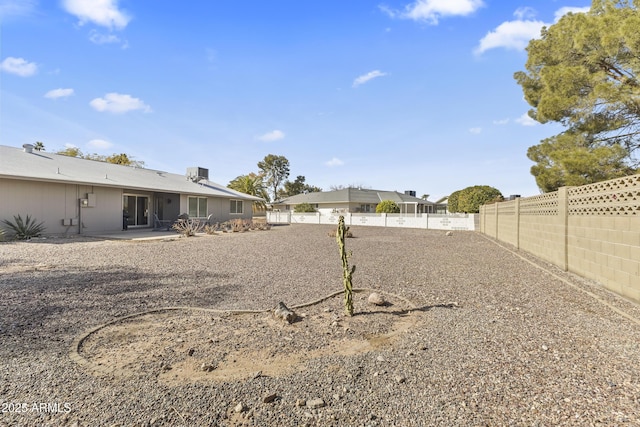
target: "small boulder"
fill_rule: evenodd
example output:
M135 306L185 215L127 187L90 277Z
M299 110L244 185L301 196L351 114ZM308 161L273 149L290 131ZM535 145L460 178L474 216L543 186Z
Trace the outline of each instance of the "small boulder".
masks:
M292 323L296 318L296 314L286 306L283 302L279 302L278 306L274 310L274 316L287 322L288 323Z
M368 303L378 306L382 306L386 304L386 301L383 296L375 292L374 292L369 295L368 299Z
M201 370L205 372L210 372L216 369L217 368L216 364L212 363L203 363L201 366Z
M320 408L325 406L326 404L323 399L319 398L315 399L311 399L306 402L306 406L311 409L315 409Z
M270 393L272 394L265 395L263 398L263 403L272 403L276 400L277 396L277 394L275 393Z

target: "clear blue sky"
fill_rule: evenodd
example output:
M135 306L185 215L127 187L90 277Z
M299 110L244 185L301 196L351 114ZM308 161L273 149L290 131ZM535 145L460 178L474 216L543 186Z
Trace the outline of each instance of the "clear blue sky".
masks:
M268 154L284 155L291 163L291 179L304 174L307 183L328 190L331 185L355 185L382 190L413 190L433 201L470 185L491 185L504 194L538 195L539 191L529 170L533 163L526 156L527 148L562 130L557 124L539 125L526 117L529 108L512 74L525 68L527 42L568 10L583 11L591 4L589 0L545 0L516 3L494 0L322 0L249 0L145 1L123 0L0 0L0 144L19 147L25 143L43 142L48 152L75 145L85 153L109 154L126 152L152 169L183 174L190 165L209 168L211 180L225 185L236 176L257 171L257 163Z

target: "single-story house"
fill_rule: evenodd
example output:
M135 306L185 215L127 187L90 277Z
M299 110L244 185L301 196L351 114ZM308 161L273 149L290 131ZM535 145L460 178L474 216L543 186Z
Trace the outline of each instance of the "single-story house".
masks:
M436 207L436 213L443 214L447 214L449 213L448 208L448 200L449 196L445 196L435 201Z
M252 203L262 199L235 191L210 181L208 177L208 170L200 167L188 168L187 174L183 175L136 167L113 164L38 151L30 144L25 144L22 149L0 145L0 220L13 221L14 215L20 215L24 220L28 214L35 222L44 222L45 234L86 234L117 231L129 228L152 228L175 221L181 214L188 214L190 218L209 219L216 222L222 222L236 218L249 219L253 216Z
M401 193L394 191L387 191L357 188L346 188L340 190L317 192L296 195L279 200L272 204L273 208L282 211L295 210L295 206L302 203L308 203L321 213L375 213L378 203L384 200L393 200L400 208L400 213L409 214L436 213L437 207L435 203L415 197L415 191L408 191Z

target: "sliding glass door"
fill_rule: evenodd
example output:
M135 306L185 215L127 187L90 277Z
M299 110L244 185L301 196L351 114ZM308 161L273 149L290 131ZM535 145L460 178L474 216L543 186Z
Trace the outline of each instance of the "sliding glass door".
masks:
M127 194L123 196L123 214L129 227L144 226L149 226L149 197L141 195L133 195Z

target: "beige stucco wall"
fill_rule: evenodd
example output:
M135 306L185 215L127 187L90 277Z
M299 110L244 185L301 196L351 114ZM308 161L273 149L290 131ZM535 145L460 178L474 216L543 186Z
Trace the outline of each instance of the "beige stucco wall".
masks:
M71 184L64 184L7 179L0 179L0 198L3 202L0 206L0 219L8 219L13 221L13 216L19 214L24 220L28 214L38 222L43 222L46 229L44 234L78 234L82 223L82 231L96 232L118 230L122 228L122 190L91 186ZM81 208L79 200L86 198L89 192L95 195L96 206ZM73 225L64 225L63 220L73 221Z
M247 200L243 201L243 214L230 214L230 199L216 198L208 197L207 206L208 215L212 215L212 222L223 222L237 218L246 219L251 219L253 215L252 206L252 202ZM182 195L180 198L180 213L188 213L188 197L201 197L203 196L191 195Z
M122 189L98 187L89 187L88 189L92 190L95 195L95 207L87 207L80 210L83 233L91 233L121 230L123 224L122 197L125 192ZM151 193L137 192L137 194L144 195L151 197ZM83 198L86 196L85 192L80 191L80 197Z
M480 214L480 226L483 233L533 254L566 270L596 281L614 292L640 302L640 174L580 187L565 187L556 192L490 205L482 206Z

